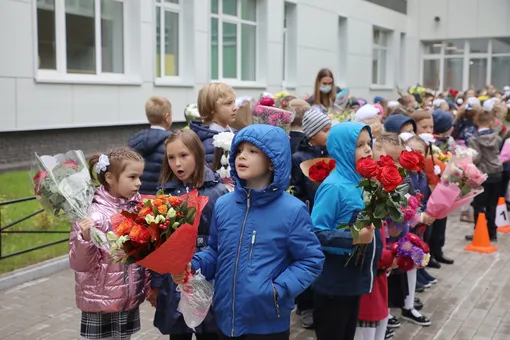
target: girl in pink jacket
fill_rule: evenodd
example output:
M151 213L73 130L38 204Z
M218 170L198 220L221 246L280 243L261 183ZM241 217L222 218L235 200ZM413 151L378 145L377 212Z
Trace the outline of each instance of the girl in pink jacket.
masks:
M105 154L95 155L89 161L89 169L92 176L97 178L101 186L97 189L87 218L78 223L73 223L69 241L70 251L70 267L75 271L77 307L82 310L81 327L81 336L90 339L130 339L131 335L140 330L139 305L144 301L147 278L145 269L135 264L129 264L111 263L109 253L94 246L90 239L90 228L94 226L105 233L111 230L110 217L122 210L128 210L134 208L140 200L138 190L141 184L140 180L144 167L144 160L139 154L128 148L115 148Z

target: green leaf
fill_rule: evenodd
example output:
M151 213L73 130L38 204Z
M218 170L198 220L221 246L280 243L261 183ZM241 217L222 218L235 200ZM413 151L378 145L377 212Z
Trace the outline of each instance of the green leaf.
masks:
M196 208L194 207L192 207L188 209L186 215L186 219L193 221L195 217L196 213Z
M356 228L352 228L350 229L352 237L355 242L359 242L360 239L359 232Z
M376 207L373 215L374 219L382 219L386 217L387 213L387 207L382 200L380 202L376 204Z
M370 181L367 179L362 179L364 180L360 181L359 186L362 187L370 186Z
M397 223L402 223L404 217L400 209L396 209L395 207L389 207L389 213L392 220Z
M374 219L373 222L375 228L377 229L381 229L382 227L382 219Z

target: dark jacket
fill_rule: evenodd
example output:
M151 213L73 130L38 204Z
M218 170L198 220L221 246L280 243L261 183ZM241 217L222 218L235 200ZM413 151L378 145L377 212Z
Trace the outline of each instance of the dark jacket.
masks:
M313 232L310 217L304 204L286 192L291 169L290 145L287 134L280 128L262 124L256 124L245 127L234 137L231 149L235 151L241 142L249 142L257 147L270 158L274 167L273 182L266 188L259 190L247 188L235 171L235 152L230 153L231 174L236 183L234 191L219 198L215 206L212 222L208 248L204 251L196 254L192 261L193 270L200 269L207 279L215 278L215 288L213 303L219 329L222 333L235 338L248 334L269 334L285 332L289 329L291 312L294 307L294 298L312 284L321 271L324 258L319 242Z
M429 187L426 176L424 172L409 172L409 176L411 183L413 192L414 190L414 195L419 192L425 197L420 203L420 207L421 211L426 211L426 206L431 193L430 187Z
M364 255L365 259L361 268L355 264L355 259L349 260L355 249L350 229L337 229L343 222L351 225L356 221L358 213L365 207L362 189L357 187L361 180L361 176L355 170L355 158L356 142L362 129L369 128L366 124L351 122L346 122L333 126L328 136L327 147L329 154L336 162L336 167L320 186L315 197L315 204L312 213L312 221L326 258L322 272L313 285L314 291L328 296L353 296L366 294L372 292L373 282L377 273L377 265L382 252L382 241L379 230L375 231L373 242L367 245Z
M401 134L401 129L405 124L410 123L413 125L413 129L415 133L417 128L416 123L412 117L407 116L403 114L394 114L387 117L384 122L384 128L386 132Z
M210 168L214 159L214 154L215 148L213 144L213 138L216 134L220 133L219 131L211 130L208 125L205 124L200 121L190 121L189 128L196 133L202 142L203 146L204 146L205 152L206 165ZM234 133L238 132L233 129L232 128L232 132Z
M465 118L463 118L454 122L454 129L452 132L452 137L456 140L460 140L464 141L466 146L470 146L469 145L471 138L478 136L478 131L477 127L474 122Z
M307 205L310 212L311 213L313 207L315 194L318 188L319 184L313 182L304 175L300 167L300 164L305 161L315 158L328 157L327 151L325 147L313 146L309 144L309 139L304 138L298 146L296 151L292 156L292 161L291 184L294 188L294 196L298 198Z
M140 131L129 139L128 145L144 157L145 163L144 171L141 178L141 186L139 192L142 194L154 194L159 184L159 180L161 171L162 163L165 158L165 153L166 153L164 144L166 139L170 136L172 131L151 128Z
M303 132L301 131L290 131L289 133L291 148L291 153L293 154L295 153L298 146L305 137Z
M480 171L488 174L487 183L493 183L498 182L502 179L503 165L499 158L502 142L502 138L492 129L480 131L477 137L473 137L470 141L470 147L478 152L478 155L473 159L473 163L477 166Z
M162 334L177 334L192 333L192 330L186 326L182 314L176 310L180 300L180 293L176 291L176 286L169 274L163 275L151 272L152 276L151 283L151 288L159 288L155 315L154 320L154 326L158 328ZM209 200L202 213L199 228L199 234L197 240L197 252L199 252L207 247L207 243L209 232L209 228L216 200L221 196L228 192L225 186L221 184L219 175L206 167L205 180L204 185L198 189L200 196L208 196ZM166 194L170 194L178 196L194 190L189 186L185 186L179 181L173 181L165 184L162 188ZM196 328L196 333L213 333L217 332L216 323L214 316L214 312L211 308L204 322Z

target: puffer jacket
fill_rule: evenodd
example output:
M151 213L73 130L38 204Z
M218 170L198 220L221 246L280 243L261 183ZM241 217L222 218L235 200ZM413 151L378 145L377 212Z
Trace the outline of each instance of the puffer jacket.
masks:
M287 331L290 326L290 316L295 297L307 288L320 273L324 259L318 239L313 232L310 217L304 204L291 195L285 192L289 180L291 165L290 143L287 135L281 128L260 124L246 126L234 138L231 149L235 151L241 142L249 142L257 147L270 158L274 167L274 177L272 183L264 189L259 190L247 188L235 171L235 162L236 152L230 152L231 173L236 183L234 191L220 197L216 203L210 228L209 248L194 255L192 263L193 270L200 269L207 279L215 278L215 289L213 304L219 329L222 333L231 337L238 337L248 334L269 334Z
M501 181L503 169L503 165L500 160L499 156L502 144L502 138L495 132L491 129L485 129L478 132L478 137L473 137L469 146L478 152L477 156L473 158L473 163L477 166L482 173L488 174L487 183L495 183Z
M214 154L215 148L213 144L213 137L220 132L209 129L209 127L200 121L190 121L189 128L194 132L195 132L200 139L203 145L205 152L205 158L207 166L210 168L212 164L214 158Z
M75 271L76 291L76 304L79 309L86 312L104 312L108 313L131 310L138 307L145 299L145 288L148 283L148 275L144 268L135 264L128 265L110 262L110 256L107 252L96 247L89 241L83 240L78 223L73 223L69 241L69 259L71 269ZM96 190L91 208L88 217L94 221L97 228L105 233L111 230L110 218L120 210L134 209L140 198L139 193L129 200L112 197L103 186Z

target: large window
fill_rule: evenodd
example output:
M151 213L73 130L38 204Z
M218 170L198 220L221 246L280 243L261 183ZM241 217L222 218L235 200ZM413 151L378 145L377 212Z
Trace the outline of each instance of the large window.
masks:
M179 35L181 31L180 26L181 11L180 0L156 0L156 50L156 77L160 78L178 76L180 75L179 51L180 53L179 44L180 42Z
M492 39L481 38L466 40L452 40L441 42L423 42L423 57L422 80L424 86L435 89L444 90L451 88L462 90L472 87L479 89L490 83L500 90L508 83L508 76L510 72L510 38L496 38Z
M389 32L377 28L373 28L373 44L372 67L372 84L377 85L386 85L387 83L388 54L388 40Z
M63 1L49 0L37 0L38 58L38 69L43 70L50 70L60 74L83 74L88 75L111 74L123 74L125 70L124 29L124 0L67 0Z
M211 78L216 80L227 79L232 79L242 81L256 81L256 75L257 31L257 0L211 0Z

